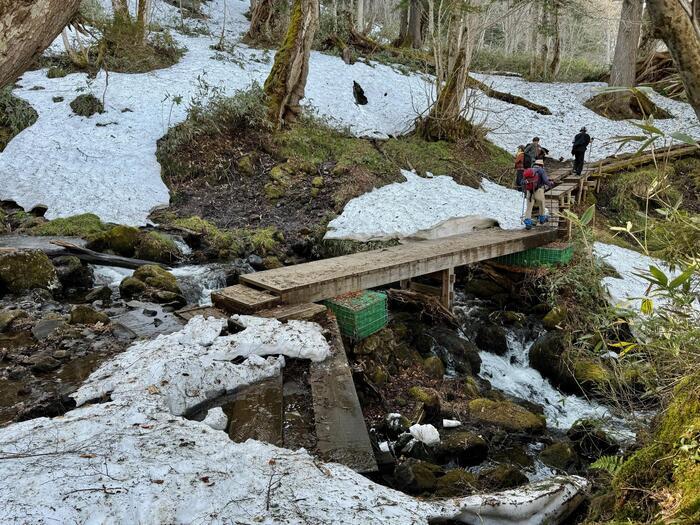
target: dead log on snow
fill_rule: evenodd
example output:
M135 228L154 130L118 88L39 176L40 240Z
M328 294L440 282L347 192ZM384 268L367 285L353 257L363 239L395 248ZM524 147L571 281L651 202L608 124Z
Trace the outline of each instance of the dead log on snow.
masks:
M72 255L87 263L106 266L112 266L130 269L137 269L141 266L148 265L156 265L168 270L170 268L166 265L152 261L142 260L97 252L74 244L62 241L52 241L52 244L63 248Z
M542 115L551 115L551 111L546 107L532 102L522 97L508 93L501 92L493 89L484 83L468 75L467 81L467 85L480 90L488 97L497 99L508 103L522 106L535 112Z

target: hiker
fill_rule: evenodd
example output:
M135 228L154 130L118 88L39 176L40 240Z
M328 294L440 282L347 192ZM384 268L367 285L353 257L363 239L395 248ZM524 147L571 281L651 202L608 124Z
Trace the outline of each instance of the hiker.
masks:
M593 140L587 132L586 126L581 128L579 133L575 136L571 153L575 157L573 168L574 175L580 176L583 168L586 150L588 146Z
M518 191L523 191L523 181L524 163L525 153L524 155L525 145L519 145L515 157L515 164L514 164L516 175L515 186Z
M527 230L531 230L535 223L532 219L532 213L534 205L537 204L539 208L538 223L543 224L549 220L545 213L545 201L544 188L553 186L544 169L544 162L541 158L534 161L535 167L528 168L523 172L524 190L524 197L527 203L524 219L525 226Z
M533 166L536 160L543 160L549 152L546 148L543 148L540 144L540 137L534 137L531 142L524 149L525 158L524 159L524 167L525 169L529 168Z

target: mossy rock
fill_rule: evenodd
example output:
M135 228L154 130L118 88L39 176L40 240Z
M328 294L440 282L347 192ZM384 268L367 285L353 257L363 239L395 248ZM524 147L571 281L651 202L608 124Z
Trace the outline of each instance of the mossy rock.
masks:
M442 358L443 362L451 366L458 374L475 375L479 373L481 364L481 359L479 355L479 349L471 342L461 337L454 331L445 327L437 326L416 337L415 345L418 350L424 354L433 352Z
M558 327L566 318L568 312L565 306L556 306L549 311L543 318L543 325L548 329L552 330Z
M659 508L657 499L649 498L648 494L665 494L664 500L673 502L672 506L665 509L664 518L668 523L687 525L700 523L700 462L697 458L698 450L698 434L700 427L700 372L682 379L676 387L670 402L656 422L653 434L644 446L627 459L614 476L612 485L616 496L616 517L621 520L629 519L646 522L658 519Z
M18 250L12 252L0 254L0 288L11 293L20 293L34 288L55 289L59 284L55 268L46 254L38 250Z
M283 185L271 182L264 185L264 192L266 196L269 200L277 200L283 197L286 193L286 189Z
M84 117L90 117L95 114L100 113L104 113L104 107L101 101L91 94L82 94L75 98L70 104L70 106L75 114Z
M477 479L476 475L461 469L453 469L446 472L444 476L440 477L436 480L435 491L435 496L449 498L469 495L474 492L474 489L477 485Z
M441 442L437 445L436 456L441 463L455 462L460 466L477 465L487 458L488 452L488 446L486 442L483 438L472 432L471 431L445 431L441 437Z
M180 288L174 275L161 267L156 265L145 265L140 267L134 272L133 277L143 282L150 287L160 290L179 294L183 293Z
M468 405L470 418L477 422L493 425L511 431L516 432L537 434L543 432L546 426L545 418L541 415L535 414L524 408L510 401L496 401L484 398L481 398L470 401Z
M478 479L482 489L489 490L502 490L516 487L529 482L527 476L518 469L512 465L498 465L497 467L481 472Z
M465 379L464 384L463 392L468 398L473 399L481 397L481 390L475 378L470 376Z
M417 495L429 493L435 490L438 477L444 476L444 470L437 465L424 461L410 459L397 467L394 476L394 483L396 487L408 493Z
M76 305L71 309L70 316L70 324L77 324L94 325L98 323L106 324L110 324L110 318L105 313L100 312L89 306L85 305Z
M269 174L270 179L280 185L285 187L289 185L290 181L289 172L289 167L283 164L272 167Z
M500 356L505 355L508 351L508 344L506 334L504 330L501 326L490 324L485 324L480 327L477 333L476 344L481 350L493 353Z
M0 332L5 332L11 329L14 322L19 319L27 318L29 316L25 311L16 309L9 309L0 311Z
M169 237L157 232L150 232L140 235L135 246L135 256L141 259L164 263L171 263L177 260L181 257L181 253L174 241Z
M317 189L322 188L325 184L324 178L321 176L317 176L312 179L311 183L312 187Z
M435 390L431 388L426 388L419 386L413 386L408 391L409 396L416 401L423 404L426 414L426 419L431 420L440 416L440 410L441 402L439 393Z
M395 345L395 341L393 331L389 328L384 328L357 343L353 348L353 353L357 355L374 355L379 353L383 353L387 350L391 349Z
M67 73L63 68L59 67L52 67L48 69L47 74L47 78L52 79L57 78L61 78L66 77Z
M277 256L268 256L263 259L263 267L267 270L279 268L283 267L283 265Z
M125 257L134 257L137 244L140 238L140 231L136 228L122 225L118 225L100 234L92 239L87 245L88 248L97 251L104 251L108 250Z
M608 390L614 379L611 371L600 362L586 357L577 357L575 358L568 358L573 363L573 374L578 384L582 386L587 392L602 394Z
M380 387L385 385L389 381L390 377L389 373L383 365L377 365L369 371L369 376L374 384Z
M133 277L127 277L122 280L119 287L121 296L124 298L131 298L138 297L144 293L145 293L147 289L147 285L143 282Z
M571 444L564 442L560 442L547 446L539 455L539 459L547 466L566 472L576 467L579 461L578 456L574 448Z
M71 236L80 237L84 239L90 239L104 232L108 229L102 222L98 216L90 213L86 213L69 217L53 219L38 226L31 231L32 235L49 236Z
M83 263L78 257L72 256L61 256L53 259L52 262L56 270L57 277L64 288L70 288L85 289L93 287L94 273L91 267Z
M239 172L247 176L252 176L256 174L256 169L255 160L252 155L245 155L238 160L236 165Z
M432 378L437 379L442 379L445 373L445 367L442 361L439 357L435 356L430 356L423 361L423 367L427 375Z
M572 442L577 453L588 460L593 461L605 455L611 455L617 453L619 449L619 445L615 440L611 438L598 421L590 419L583 419L575 422L567 432L567 435Z

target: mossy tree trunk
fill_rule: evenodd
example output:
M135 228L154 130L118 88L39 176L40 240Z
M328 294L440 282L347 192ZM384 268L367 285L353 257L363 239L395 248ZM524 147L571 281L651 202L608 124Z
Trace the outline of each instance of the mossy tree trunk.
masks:
M145 40L147 33L150 20L150 16L151 0L138 0L137 11L137 27L142 40L146 41Z
M275 0L257 0L253 5L251 9L251 22L246 37L249 41L258 41L262 37L269 38L274 15L276 11L273 4Z
M264 89L267 101L269 118L280 128L294 121L301 111L299 103L304 96L306 82L308 74L310 50L319 20L319 0L295 0L293 6L287 33L282 45L275 55L275 60L271 71L265 83Z
M558 75L561 61L561 43L560 20L560 14L561 0L553 0L551 18L552 58L548 66L548 78L553 80Z
M678 0L647 0L648 9L657 34L666 44L673 58L686 90L687 97L700 121L700 33L698 29L697 20L691 19ZM696 0L693 7L697 7L700 3Z
M53 41L76 14L80 5L80 0L0 0L0 87L13 83Z

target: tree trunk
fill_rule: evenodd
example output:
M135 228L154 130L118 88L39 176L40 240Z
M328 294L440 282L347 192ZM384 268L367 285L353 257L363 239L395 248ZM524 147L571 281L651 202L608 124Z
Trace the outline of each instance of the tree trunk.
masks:
M552 8L552 28L553 50L553 54L552 59L548 66L548 75L550 79L554 79L559 71L561 59L561 45L560 22L560 0L554 0L554 4Z
M634 87L636 79L636 60L641 30L641 25L643 6L643 0L623 0L620 23L611 72L610 86Z
M80 0L0 0L0 87L14 82L53 41L74 16L80 6Z
M113 14L115 18L120 18L124 20L128 20L130 18L127 0L112 0Z
M700 121L700 37L690 18L676 0L647 0L647 4L653 24L659 37L662 38L670 51L685 87L688 100Z
M274 12L273 0L257 0L251 11L251 20L248 32L246 34L246 39L253 41L258 41L262 37L269 38L270 34L270 24L272 20Z
M422 6L420 0L411 0L409 23L409 29L408 33L411 46L415 49L420 49L422 46L422 34L421 30L422 10Z
M409 8L407 3L402 3L400 9L399 32L398 38L394 41L393 45L396 47L406 47L408 40L409 12Z
M538 23L529 23L530 31L529 50L531 54L530 72L530 76L534 78L537 77L537 71L539 62L537 44L539 35L538 32ZM530 20L534 20L538 21L540 18L540 14L544 7L540 3L536 2L531 5L530 16Z
M145 41L147 33L150 20L150 16L151 0L138 0L137 15L137 25L141 38Z
M364 33L365 18L364 11L364 0L356 0L357 3L356 8L356 25L355 23L356 28L360 33Z
M276 54L272 69L265 83L264 89L267 100L269 118L280 128L294 121L301 111L299 103L304 96L305 86L308 74L310 50L319 19L319 0L295 0L292 11L288 29L284 42Z

